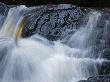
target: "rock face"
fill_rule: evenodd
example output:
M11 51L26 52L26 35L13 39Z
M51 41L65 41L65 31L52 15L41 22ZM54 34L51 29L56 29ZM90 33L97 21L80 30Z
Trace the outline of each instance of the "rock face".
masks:
M110 82L110 75L101 75L99 76L91 77L86 80L78 81L81 82Z
M9 7L6 5L2 3L0 3L0 15L6 15L8 11L8 9Z
M27 23L26 29L25 29L23 33L25 34L22 36L26 37L35 34L33 33L37 33L43 36L48 38L50 40L56 40L61 37L62 37L66 34L67 34L69 30L72 30L73 32L73 29L77 29L81 18L83 17L85 12L86 12L86 10L79 8L69 4L63 4L59 5L50 5L49 7L49 5L42 8L43 7L41 7L34 11L36 12L32 13L28 20L31 20L28 22L33 22L30 24L31 23ZM68 30L66 30L67 28Z
M0 3L0 27L1 27L4 21L4 19L5 19L8 12L9 8L8 6L2 3Z

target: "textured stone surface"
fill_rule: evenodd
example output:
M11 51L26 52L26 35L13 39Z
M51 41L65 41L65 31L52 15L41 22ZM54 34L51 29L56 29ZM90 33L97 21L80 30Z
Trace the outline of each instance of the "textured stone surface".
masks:
M100 75L109 74L110 74L110 61L106 62L103 62L101 68L99 70Z
M8 6L2 3L0 3L0 15L7 15L9 8Z
M2 3L0 3L0 29L2 25L4 21L4 19L5 19L8 12L9 8L8 6Z
M99 75L101 76L97 76L91 77L84 81L84 80L78 82L110 82L110 75Z
M70 32L70 30L73 31L79 28L78 27L78 26L80 22L80 20L85 14L86 10L82 9L78 7L72 6L74 5L66 4L61 5L63 4L59 5L52 5L43 7L43 8L41 7L34 11L36 12L32 13L30 17L29 18L30 21L28 21L32 23L27 23L26 29L25 29L23 33L27 35L23 35L24 37L32 35L35 33L37 33L43 36L48 38L50 40L56 40L61 37L65 35L69 32ZM66 30L67 28L68 30Z

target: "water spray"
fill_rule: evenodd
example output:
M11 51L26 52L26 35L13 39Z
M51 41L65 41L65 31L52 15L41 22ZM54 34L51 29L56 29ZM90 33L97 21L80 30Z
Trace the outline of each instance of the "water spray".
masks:
M17 31L16 32L15 39L16 45L18 45L18 41L22 36L21 37L22 33L22 32L26 25L27 18L28 17L24 16L18 27Z

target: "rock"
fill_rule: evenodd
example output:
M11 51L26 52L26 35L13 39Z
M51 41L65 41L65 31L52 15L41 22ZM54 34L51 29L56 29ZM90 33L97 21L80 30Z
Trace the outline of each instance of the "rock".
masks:
M37 8L38 9L33 11L35 12L31 13L32 11L29 13L27 13L31 15L30 16L28 20L30 20L29 23L28 22L25 30L24 28L23 34L24 32L23 37L27 37L34 34L35 33L37 33L43 36L48 38L50 40L56 40L61 37L63 37L69 33L71 32L69 31L74 32L77 28L78 30L78 26L82 17L85 15L86 11L86 10L75 6L70 4L62 4L58 5L49 5Z
M110 82L110 75L98 75L100 76L96 76L88 78L87 81L84 82ZM81 82L83 82L82 80ZM80 82L80 81L79 80L79 82Z
M9 9L10 8L6 5L2 3L0 3L0 29L2 25L4 21L4 20L6 17L8 13Z
M98 68L99 72L100 75L110 74L110 61L104 61L102 64L102 66L100 68L99 70Z
M80 82L88 82L85 80L80 80L82 81L77 81Z
M106 48L104 49L102 55L103 53L103 58L110 60L110 49L108 48Z
M2 3L0 3L0 15L5 15L6 16L8 12L9 8L8 6Z

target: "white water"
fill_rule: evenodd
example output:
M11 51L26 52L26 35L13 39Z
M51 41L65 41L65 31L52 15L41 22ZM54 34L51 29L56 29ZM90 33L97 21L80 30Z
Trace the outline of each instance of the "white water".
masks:
M18 6L20 7L12 8L10 9L8 13L7 17L0 31L1 35L5 36L6 37L11 37L15 38L16 32L18 30L17 26L18 28L19 26L22 21L23 20L26 7L24 6ZM7 32L8 31L10 32Z
M102 62L106 60L101 59L97 58L99 59L90 58L90 53L87 53L93 48L90 48L93 44L95 40L95 36L91 41L93 41L93 43L90 42L90 37L94 36L94 30L96 26L98 20L101 14L96 12L91 13L89 16L89 20L86 26L84 28L83 26L74 34L72 36L68 41L67 44L67 45L63 44L59 41L50 42L46 39L36 34L31 37L24 39L19 39L17 42L17 46L13 38L15 38L16 29L18 29L19 24L21 21L22 16L23 18L23 14L19 14L25 9L23 6L19 6L21 7L11 9L3 26L1 30L0 47L0 82L76 82L83 79L86 79L90 76L97 75L98 73L97 69L97 65L101 65ZM68 45L69 45L72 47L66 46ZM88 55L88 57L85 56Z

